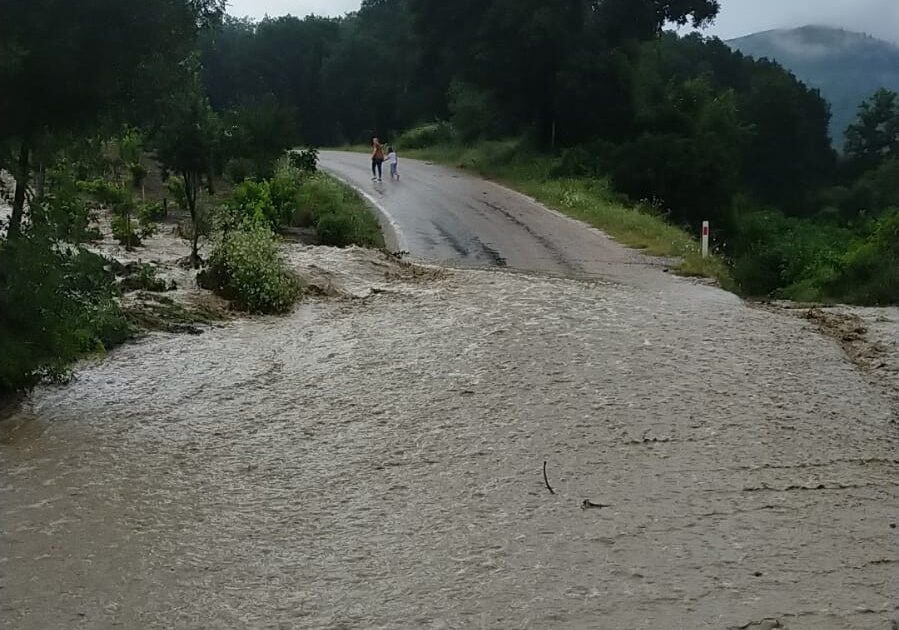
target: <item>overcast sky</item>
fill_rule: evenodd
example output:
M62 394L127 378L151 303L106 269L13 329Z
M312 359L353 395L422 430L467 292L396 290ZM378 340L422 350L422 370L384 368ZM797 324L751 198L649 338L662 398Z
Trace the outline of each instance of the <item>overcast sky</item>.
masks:
M867 33L899 43L899 0L721 0L722 9L717 22L708 32L726 39L770 29L794 27L809 24L836 26ZM235 16L260 18L267 14L274 16L288 14L303 16L312 13L322 15L337 16L356 9L361 5L360 0L230 0L230 13Z

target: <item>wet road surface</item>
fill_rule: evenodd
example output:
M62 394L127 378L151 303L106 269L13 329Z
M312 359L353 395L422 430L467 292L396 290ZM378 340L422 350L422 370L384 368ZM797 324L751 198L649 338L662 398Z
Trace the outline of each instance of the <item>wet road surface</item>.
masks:
M402 159L400 165L401 181L372 182L369 157L359 153L323 151L320 156L320 168L358 189L379 209L388 231L388 245L399 251L406 251L416 260L455 266L484 267L507 267L519 270L544 272L570 277L598 276L634 278L634 271L628 266L658 263L618 244L602 232L544 207L525 195L458 170L416 160Z

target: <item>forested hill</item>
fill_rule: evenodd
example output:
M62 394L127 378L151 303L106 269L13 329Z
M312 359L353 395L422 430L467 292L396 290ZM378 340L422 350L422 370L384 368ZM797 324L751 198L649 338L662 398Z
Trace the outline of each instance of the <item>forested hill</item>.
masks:
M767 31L728 41L729 45L745 54L758 58L765 57L777 61L811 87L819 89L832 106L831 134L837 147L842 148L845 130L855 119L859 105L878 89L885 88L899 92L899 46L864 34L826 27L807 26L798 29Z

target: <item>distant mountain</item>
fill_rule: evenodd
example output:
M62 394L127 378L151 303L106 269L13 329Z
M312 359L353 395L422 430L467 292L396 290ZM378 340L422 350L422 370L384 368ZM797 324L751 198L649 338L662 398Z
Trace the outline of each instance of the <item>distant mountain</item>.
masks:
M899 92L899 46L864 34L826 27L807 26L791 30L771 30L728 41L729 46L749 56L775 60L811 87L819 89L824 97L831 103L833 116L830 134L838 148L842 148L845 130L855 120L859 104L881 87Z

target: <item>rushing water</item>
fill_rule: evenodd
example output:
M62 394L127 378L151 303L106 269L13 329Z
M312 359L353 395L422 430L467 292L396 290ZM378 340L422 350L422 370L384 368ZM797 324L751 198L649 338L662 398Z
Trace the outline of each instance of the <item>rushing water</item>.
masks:
M611 284L482 271L417 272L358 250L303 249L292 253L293 263L343 297L306 302L289 317L236 320L197 337L156 335L81 367L71 385L41 388L0 429L0 626L12 628L717 628L742 627L886 628L897 615L897 466L895 409L832 344L798 320L743 307L732 295L672 279L650 291ZM580 509L584 498L609 507Z

